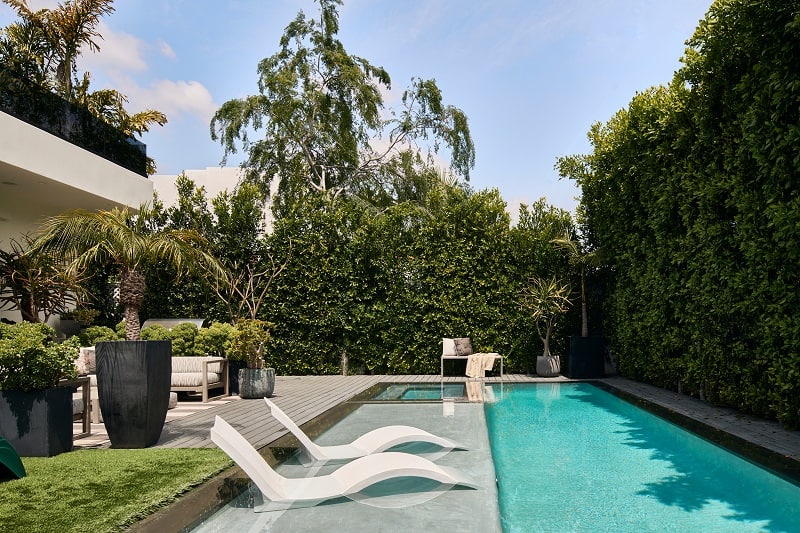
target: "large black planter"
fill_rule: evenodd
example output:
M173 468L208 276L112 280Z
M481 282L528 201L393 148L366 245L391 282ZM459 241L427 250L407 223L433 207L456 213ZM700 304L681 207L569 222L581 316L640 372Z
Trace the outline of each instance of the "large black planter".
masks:
M142 448L151 446L158 441L165 421L169 401L172 365L171 341L111 341L97 343L96 350L98 393L101 413L113 448Z
M605 347L603 336L590 336L586 337L576 336L570 337L570 346L568 366L569 377L573 379L590 379L603 378L605 375L605 363L604 359Z
M244 368L239 371L239 396L244 399L249 399L271 397L274 391L275 379L275 370L271 368L258 369Z
M20 456L31 456L48 457L72 450L73 437L72 420L72 389L67 387L56 387L50 389L28 392L0 390L0 435L6 439Z
M229 391L231 395L239 395L239 370L247 368L247 363L243 360L234 360L228 359L228 366Z

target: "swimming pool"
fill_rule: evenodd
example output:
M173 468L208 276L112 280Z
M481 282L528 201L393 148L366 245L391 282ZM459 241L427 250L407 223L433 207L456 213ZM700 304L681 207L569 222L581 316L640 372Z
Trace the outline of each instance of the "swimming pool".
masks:
M432 500L412 507L388 509L347 501L278 513L253 513L259 495L247 492L197 527L203 533L235 531L323 531L333 528L352 532L465 531L487 532L570 531L800 531L800 488L720 448L593 385L577 383L547 384L492 384L495 403L377 400L375 394L392 386L385 384L339 406L342 412L315 441L324 445L345 443L372 429L390 424L413 425L464 444L469 451L454 451L434 461L459 469L481 483L481 490L449 491ZM278 467L278 471L289 477L325 475L337 466L306 469L289 460ZM425 384L422 396L439 390L439 384ZM402 397L409 389L406 383L394 389Z
M592 385L583 383L506 385L497 402L484 405L498 484L500 513L504 532L560 531L717 531L800 531L800 487L793 484L681 428Z

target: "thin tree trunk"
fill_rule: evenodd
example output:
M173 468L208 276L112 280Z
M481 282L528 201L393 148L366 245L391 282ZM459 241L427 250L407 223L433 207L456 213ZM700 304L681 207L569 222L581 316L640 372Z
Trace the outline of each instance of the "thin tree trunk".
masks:
M586 300L584 269L582 267L581 272L581 304L582 322L581 337L588 337L588 316Z

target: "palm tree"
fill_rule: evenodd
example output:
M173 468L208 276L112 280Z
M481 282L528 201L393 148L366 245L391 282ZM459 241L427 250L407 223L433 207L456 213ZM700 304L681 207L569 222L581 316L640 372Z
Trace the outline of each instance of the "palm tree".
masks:
M55 78L59 93L66 99L72 101L73 95L73 77L76 71L76 60L83 45L93 51L99 51L97 39L101 37L96 29L102 17L114 12L113 0L67 0L53 9L42 9L34 12L29 8L27 0L2 0L15 10L25 24L35 27L46 44L51 74Z
M579 267L581 292L581 316L582 320L581 333L581 337L588 337L588 317L585 284L585 276L587 268L599 266L600 258L600 253L598 249L592 252L586 252L582 251L580 244L576 239L572 239L569 234L565 234L561 237L551 240L556 246L567 252L568 258L571 265Z
M68 269L80 271L92 264L115 264L119 271L119 297L124 309L127 340L138 340L140 332L139 311L142 305L145 291L144 265L157 263L174 266L180 276L183 271L201 268L214 276L227 279L226 273L215 258L204 250L207 246L207 241L194 230L167 230L155 228L152 222L154 212L148 205L140 206L138 215L128 208L93 212L81 209L69 211L45 220L33 248L47 252L64 254L70 260Z

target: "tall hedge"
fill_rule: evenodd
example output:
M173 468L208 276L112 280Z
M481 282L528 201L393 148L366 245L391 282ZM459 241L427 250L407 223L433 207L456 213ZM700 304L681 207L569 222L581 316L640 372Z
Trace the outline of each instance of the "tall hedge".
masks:
M438 373L442 336L470 336L477 350L504 353L508 369L527 371L541 349L529 320L517 305L519 290L530 275L572 277L565 258L549 243L556 229L571 228L570 215L540 203L531 207L539 219L559 219L548 227L524 221L512 230L505 206L497 191L473 192L455 187L431 193L425 206L410 202L395 205L377 214L344 199L332 207L322 198L312 198L296 207L295 212L277 221L270 241L277 251L292 244L292 261L274 284L269 301L264 307L264 317L275 324L267 355L280 374L339 373L345 364L348 370L375 373ZM560 348L564 354L566 333L570 327L566 321L559 332Z
M638 93L627 107L589 132L593 153L560 160L561 173L576 179L583 190L582 204L586 233L592 245L602 247L613 275L606 304L606 329L625 375L670 388L678 388L719 403L782 421L786 426L800 427L800 331L798 275L800 268L800 12L797 3L777 0L717 0L688 43L683 66L671 85Z

